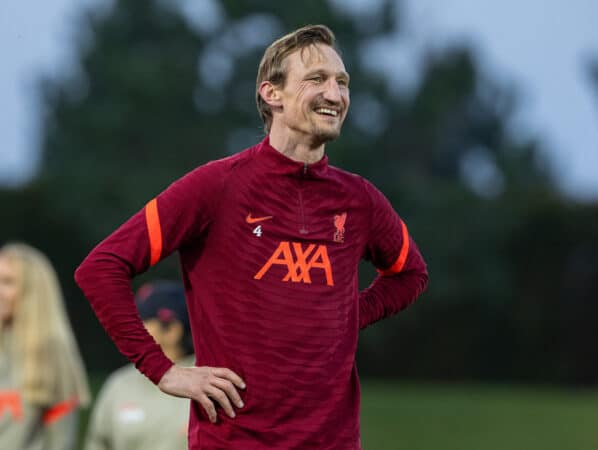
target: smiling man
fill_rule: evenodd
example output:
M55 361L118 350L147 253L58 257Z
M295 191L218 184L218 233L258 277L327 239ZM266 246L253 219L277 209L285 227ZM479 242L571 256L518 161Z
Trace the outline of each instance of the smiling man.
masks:
M405 225L382 194L369 181L329 165L324 144L338 137L349 107L349 77L336 46L333 33L323 25L303 27L275 41L266 50L259 67L256 88L257 107L264 122L266 137L258 144L235 155L199 167L168 187L92 251L76 272L76 278L106 330L124 355L165 393L191 399L189 449L359 449L359 387L355 358L359 330L410 305L427 285L427 268ZM195 367L175 366L154 342L137 316L130 287L130 279L175 251L179 252L196 355ZM380 272L369 288L359 293L357 273L360 259L369 259Z
M293 160L308 163L314 163L321 160L324 154L324 144L338 137L349 106L349 76L339 55L333 46L334 38L330 34L330 38L304 47L297 41L298 49L289 54L284 54L291 48L273 45L270 49L270 56L267 51L258 72L257 102L265 127L265 131L270 134L270 144L279 151Z

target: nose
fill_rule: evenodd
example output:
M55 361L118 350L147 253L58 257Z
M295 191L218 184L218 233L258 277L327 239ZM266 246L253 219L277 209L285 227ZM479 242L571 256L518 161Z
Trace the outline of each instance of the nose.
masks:
M338 83L336 79L330 78L327 82L325 86L325 90L323 94L324 99L332 103L341 103L342 97L340 88Z

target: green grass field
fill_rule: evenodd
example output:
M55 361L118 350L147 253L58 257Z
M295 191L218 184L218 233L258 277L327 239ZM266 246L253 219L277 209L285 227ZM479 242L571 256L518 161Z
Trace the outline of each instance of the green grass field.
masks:
M446 384L395 383L366 380L362 382L362 441L364 450L592 450L598 449L598 391L524 387ZM100 378L92 377L92 388L96 393L101 383ZM87 411L80 421L83 435L87 419Z
M372 382L363 382L362 387L362 440L364 450L582 450L598 450L598 392L587 390L569 390L542 388L458 385L393 384Z

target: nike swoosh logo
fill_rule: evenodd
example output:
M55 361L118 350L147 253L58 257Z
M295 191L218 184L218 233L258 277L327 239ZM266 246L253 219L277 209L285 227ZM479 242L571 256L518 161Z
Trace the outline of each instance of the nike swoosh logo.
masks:
M250 224L251 224L263 221L268 220L273 218L273 216L253 217L252 217L251 213L249 213L246 218L246 222Z

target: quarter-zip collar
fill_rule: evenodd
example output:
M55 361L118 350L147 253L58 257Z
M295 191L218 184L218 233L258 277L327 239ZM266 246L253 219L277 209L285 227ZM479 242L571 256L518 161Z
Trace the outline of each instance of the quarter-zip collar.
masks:
M267 166L269 170L276 174L293 176L297 177L320 178L326 175L328 168L328 158L326 154L317 162L310 164L298 161L294 161L271 146L269 140L269 136L266 136L256 147L256 156L259 162Z

